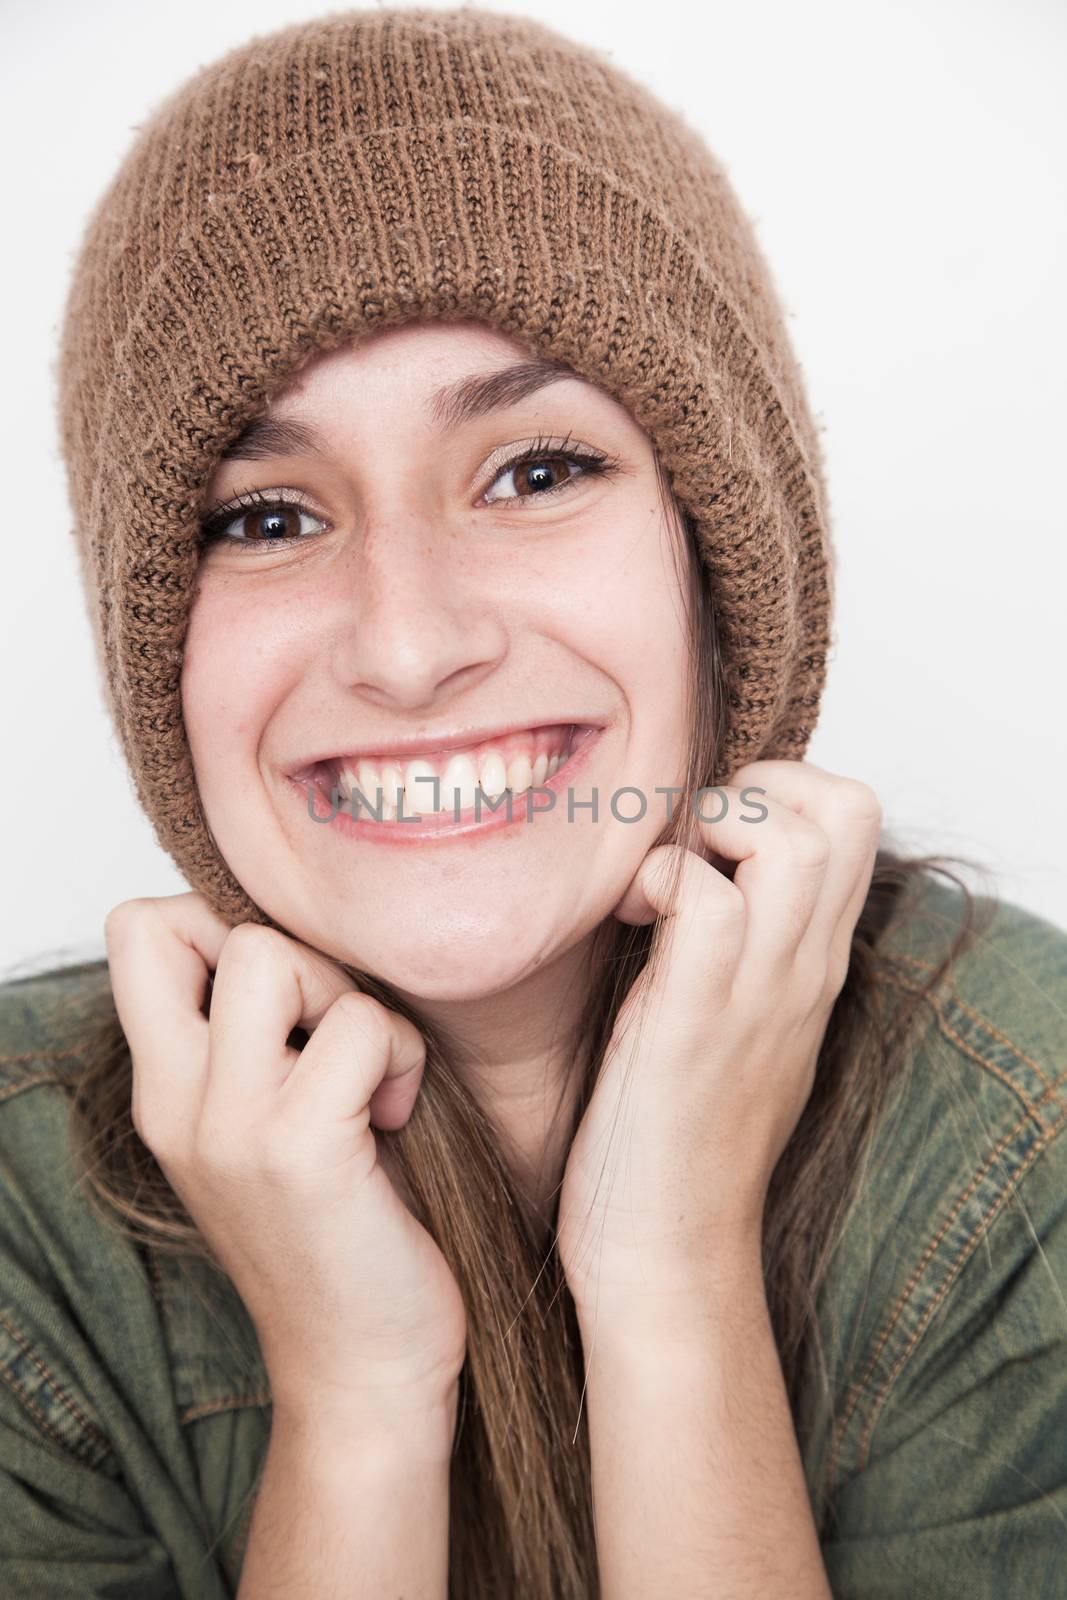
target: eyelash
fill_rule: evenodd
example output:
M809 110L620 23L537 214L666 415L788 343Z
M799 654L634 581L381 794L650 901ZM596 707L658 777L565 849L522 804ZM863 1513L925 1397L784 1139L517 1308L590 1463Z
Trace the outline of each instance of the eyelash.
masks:
M203 522L200 531L200 545L219 542L254 548L259 546L284 547L307 541L307 537L299 534L280 538L254 540L237 538L222 531L244 510L256 509L266 511L293 508L315 517L303 497L286 490L265 493L257 489L238 494ZM504 463L495 475L493 482L522 466L548 459L563 459L581 466L583 470L555 487L524 496L504 497L505 502L520 504L525 500L536 500L560 493L573 483L587 477L608 476L621 466L620 460L605 453L577 448L570 450L566 449L570 434L560 443L540 437L535 443Z

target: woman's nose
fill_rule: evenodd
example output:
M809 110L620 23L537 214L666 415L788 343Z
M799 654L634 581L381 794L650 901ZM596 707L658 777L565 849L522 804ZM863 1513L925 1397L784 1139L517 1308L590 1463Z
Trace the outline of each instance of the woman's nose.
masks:
M429 705L446 689L450 693L469 688L499 664L506 650L506 633L459 534L448 534L421 518L395 517L370 529L346 560L343 626L335 642L333 666L337 681L377 701L413 710Z

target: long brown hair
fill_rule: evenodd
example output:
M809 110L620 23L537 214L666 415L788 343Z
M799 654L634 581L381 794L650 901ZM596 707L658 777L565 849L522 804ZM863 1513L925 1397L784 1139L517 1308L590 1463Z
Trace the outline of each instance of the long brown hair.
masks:
M583 1354L574 1310L554 1247L554 1216L540 1218L513 1176L499 1132L452 1068L452 1042L376 978L348 969L361 987L420 1026L427 1043L427 1066L414 1111L405 1128L376 1136L386 1141L409 1189L415 1213L440 1246L464 1295L469 1330L451 1469L449 1591L457 1600L590 1600L598 1594L588 1441L582 1405ZM773 1175L765 1206L763 1263L771 1318L794 1416L803 1384L833 1389L819 1335L816 1303L886 1096L908 1058L907 1046L921 1002L976 933L977 900L941 857L904 855L883 835L870 888L854 932L848 974L824 1035L813 1092ZM131 1059L112 1001L106 960L66 968L86 977L71 1106L85 1190L107 1220L145 1249L212 1259L211 1253L131 1123ZM660 466L660 490L687 564L690 718L687 794L720 781L722 738L729 713L713 586L698 556L693 531ZM579 1083L569 1134L572 1138L593 1089L619 1007L642 969L663 959L659 923L634 927L609 917L597 928L588 967L587 997L569 1052ZM965 917L936 972L892 1005L877 947L892 919L905 916L929 869L952 879L964 892ZM695 842L692 807L680 802L659 842Z

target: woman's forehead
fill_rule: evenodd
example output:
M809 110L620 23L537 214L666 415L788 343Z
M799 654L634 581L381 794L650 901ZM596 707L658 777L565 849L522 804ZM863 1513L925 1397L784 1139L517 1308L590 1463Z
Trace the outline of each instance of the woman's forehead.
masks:
M377 370L385 368L425 375L428 380L483 361L488 366L539 359L550 362L550 358L484 320L467 316L453 320L438 316L416 319L382 329L373 329L345 339L331 348L317 350L276 392L276 401L305 392L344 373Z
M272 394L265 406L225 448L220 459L261 459L266 455L326 451L338 419L380 415L383 407L423 422L434 435L443 435L493 412L554 390L556 399L591 404L613 414L616 421L643 433L629 411L603 387L560 360L535 352L518 342L470 321L460 324L436 322L390 329L319 353Z

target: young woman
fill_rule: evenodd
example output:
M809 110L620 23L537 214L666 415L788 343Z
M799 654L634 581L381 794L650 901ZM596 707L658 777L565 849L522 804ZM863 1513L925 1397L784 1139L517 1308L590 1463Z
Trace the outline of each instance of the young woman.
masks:
M106 959L6 984L0 1009L0 1569L6 1594L163 1597L379 1595L521 1597L1054 1595L1067 1551L1066 933L889 846L871 788L806 762L830 645L831 559L818 443L770 280L723 173L683 121L598 57L531 21L466 9L345 12L261 38L204 69L154 114L89 222L62 335L59 414L102 681L142 803L192 891L118 904L106 919Z

